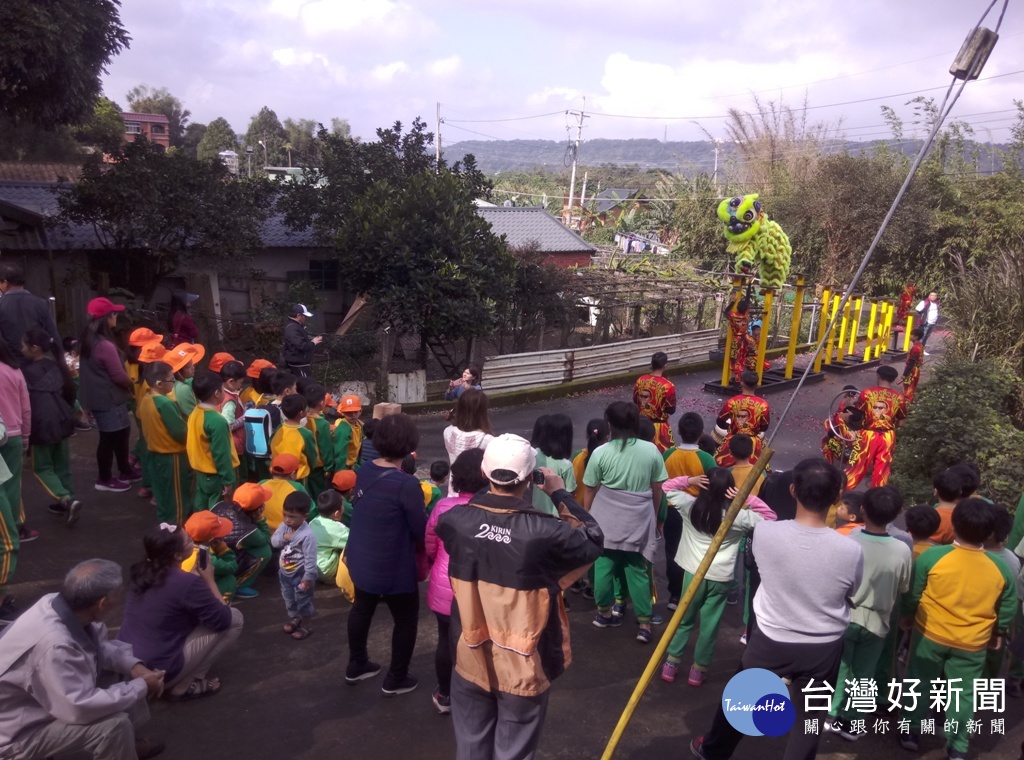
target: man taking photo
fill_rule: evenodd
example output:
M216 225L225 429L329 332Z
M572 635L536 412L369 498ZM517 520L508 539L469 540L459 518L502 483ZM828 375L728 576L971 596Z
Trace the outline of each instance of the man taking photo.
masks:
M309 377L311 373L311 365L314 348L322 342L322 336L309 337L304 324L307 319L314 316L303 304L297 304L292 307L289 319L284 329L284 339L281 356L281 361L290 372L298 377Z

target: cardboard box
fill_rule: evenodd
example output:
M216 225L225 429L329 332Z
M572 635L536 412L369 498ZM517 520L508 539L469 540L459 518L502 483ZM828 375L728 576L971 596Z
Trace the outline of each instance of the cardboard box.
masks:
M380 419L386 416L400 414L402 411L402 405L397 403L385 402L374 404L373 411L373 419Z

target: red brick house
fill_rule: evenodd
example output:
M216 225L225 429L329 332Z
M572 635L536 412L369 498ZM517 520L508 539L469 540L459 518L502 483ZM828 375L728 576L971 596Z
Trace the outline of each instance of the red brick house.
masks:
M146 114L123 112L122 114L125 124L124 142L133 142L139 134L144 135L148 140L165 148L170 147L169 122L167 116L160 114Z

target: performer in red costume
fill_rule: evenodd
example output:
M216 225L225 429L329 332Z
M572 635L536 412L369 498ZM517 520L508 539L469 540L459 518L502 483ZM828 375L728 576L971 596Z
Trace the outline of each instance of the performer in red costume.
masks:
M767 401L756 395L758 380L756 372L747 370L741 373L741 393L727 400L720 411L716 423L716 433L724 438L716 454L715 458L720 467L730 468L735 462L729 450L729 441L733 435L744 434L752 438L754 445L754 452L750 459L751 464L755 463L759 457L763 447L762 436L770 424L770 409Z
M903 392L908 404L912 402L920 379L920 374L924 356L924 345L922 341L924 330L919 327L911 330L912 345L908 355L902 378Z
M855 386L848 385L843 388L844 395L838 409L830 420L824 422L825 434L821 443L822 456L829 462L840 467L845 467L844 444L848 445L851 440L858 436L863 423L863 413L856 409L854 404L860 393Z
M906 420L906 398L892 387L899 376L898 370L890 366L880 366L877 371L877 385L862 390L855 405L865 414L864 429L855 443L847 474L847 490L853 490L870 472L872 488L887 485L890 473L895 441L895 430Z
M633 401L638 407L642 416L646 417L654 423L655 431L654 442L662 454L674 445L674 441L670 421L670 415L676 412L676 394L674 384L662 375L668 362L668 357L666 353L659 351L652 356L650 373L643 375L636 380L633 393Z
M749 353L749 336L748 331L750 302L748 298L743 298L733 303L729 309L726 316L732 336L729 360L730 361L731 382L739 382L741 373L746 369L747 358Z

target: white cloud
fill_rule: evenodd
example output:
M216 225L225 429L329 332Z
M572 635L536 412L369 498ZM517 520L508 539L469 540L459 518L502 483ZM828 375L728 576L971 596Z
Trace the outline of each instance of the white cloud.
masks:
M459 71L462 62L460 56L456 54L445 58L433 61L429 66L430 73L439 77L449 76Z
M387 64L378 65L371 70L371 76L381 82L389 82L393 80L396 75L407 72L409 68L403 61L397 61Z
M537 92L531 93L527 96L526 101L529 106L540 106L545 105L552 101L558 106L569 104L580 99L585 94L578 89L563 87L546 87Z

